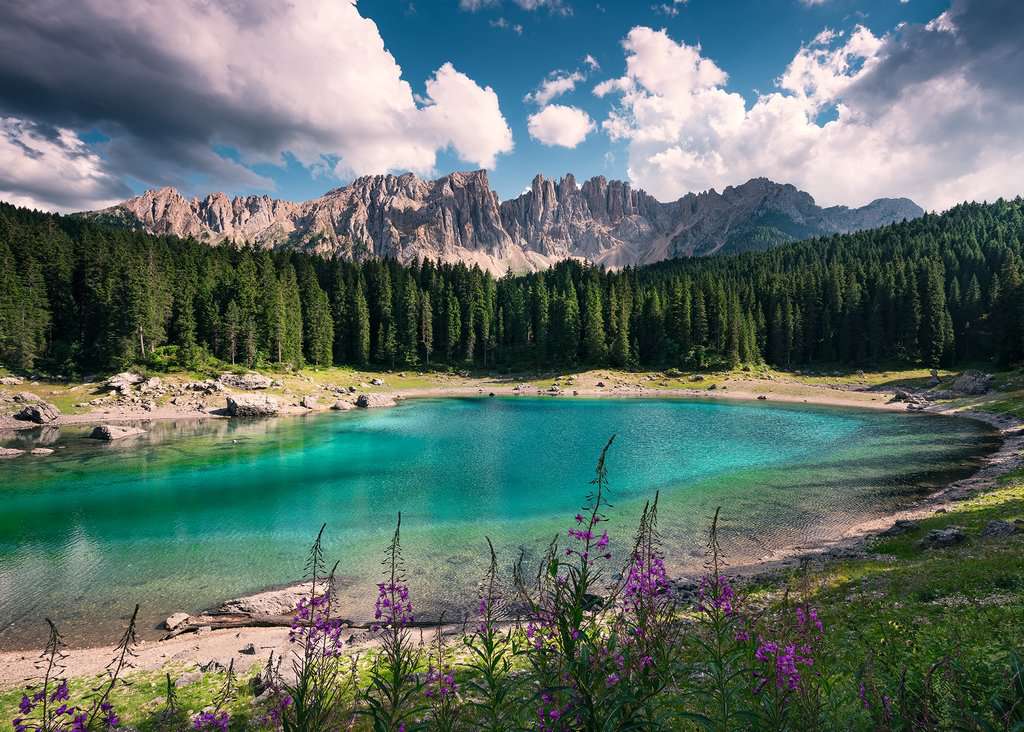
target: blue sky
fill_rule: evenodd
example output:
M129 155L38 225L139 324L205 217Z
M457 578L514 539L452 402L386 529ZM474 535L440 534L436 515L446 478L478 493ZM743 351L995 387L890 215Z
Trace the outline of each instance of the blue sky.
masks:
M1024 4L1013 0L645 0L266 0L213 4L195 0L11 0L0 35L0 199L58 211L101 207L151 187L174 185L188 195L265 193L290 200L308 200L361 174L412 171L425 177L485 166L501 199L518 195L535 175L623 178L664 200L762 175L806 189L822 203L860 205L876 197L906 195L935 210L962 200L1019 194L1024 151ZM543 82L568 77L567 92L538 99Z

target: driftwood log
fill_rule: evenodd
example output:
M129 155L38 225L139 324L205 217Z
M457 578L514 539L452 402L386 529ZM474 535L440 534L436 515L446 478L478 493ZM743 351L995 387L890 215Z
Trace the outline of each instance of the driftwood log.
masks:
M204 628L211 630L254 627L292 627L293 615L268 615L234 612L209 612L191 617L181 625L164 635L160 640L168 640L184 634L197 632ZM360 630L368 630L377 623L369 621L339 620L347 629ZM411 628L437 628L438 621L418 621L405 624Z

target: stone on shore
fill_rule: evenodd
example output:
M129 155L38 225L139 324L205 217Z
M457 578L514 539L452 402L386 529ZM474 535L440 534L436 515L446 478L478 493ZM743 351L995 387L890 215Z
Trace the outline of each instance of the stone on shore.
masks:
M17 457L24 454L24 450L17 449L13 448L0 448L0 459L5 459Z
M332 410L339 411L347 411L355 408L355 406L352 402L344 400L337 400L331 407Z
M270 590L245 597L231 600L225 602L217 608L217 613L242 613L257 616L273 616L290 615L294 610L301 599L310 595L311 587L309 581L280 589Z
M7 386L11 386L23 384L23 380L21 378L13 376L9 376L5 377L0 377L0 385Z
M145 430L136 427L120 425L97 425L88 436L92 439L107 441L113 441L145 434Z
M318 401L316 396L312 395L304 395L300 402L300 406L306 409L313 410L318 408Z
M396 406L396 402L392 396L385 394L367 394L365 393L358 396L355 403L358 408L379 408Z
M30 450L30 454L36 456L47 456L53 454L54 450L50 448L37 447Z
M242 374L236 374L228 373L222 374L217 378L221 383L231 387L246 390L257 390L270 388L273 384L273 380L267 376L253 372Z
M968 539L962 528L957 526L950 526L943 529L936 529L929 531L927 535L919 542L919 546L924 549L945 548L958 545L963 543Z
M993 376L976 370L967 370L960 375L954 382L952 388L956 392L965 395L982 395L986 393L990 390L992 384Z
M165 620L163 625L167 630L172 631L180 627L188 621L190 617L187 613L178 612L171 615Z
M981 533L982 538L1000 538L1012 535L1018 532L1017 526L1007 521L994 519L989 521Z
M279 409L277 400L268 396L246 395L230 395L226 397L228 414L232 417L264 417L277 416Z
M893 526L879 534L880 537L889 537L898 536L915 530L919 528L919 523L913 520L901 519L894 522Z
M61 415L60 410L54 405L39 399L34 403L25 405L18 413L14 415L15 419L26 421L30 421L36 424L44 425L56 421Z
M104 382L104 386L110 389L121 391L126 390L133 386L143 383L146 379L142 375L131 372L122 372L109 378Z

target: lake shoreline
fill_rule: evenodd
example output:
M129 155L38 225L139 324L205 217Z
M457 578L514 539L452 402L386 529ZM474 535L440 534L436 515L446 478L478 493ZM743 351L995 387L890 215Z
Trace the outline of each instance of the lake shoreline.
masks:
M983 464L972 475L947 485L905 509L849 527L839 535L819 542L797 545L756 559L741 561L730 567L730 573L751 578L775 577L804 562L823 563L849 556L864 556L870 538L890 526L896 519L916 519L928 516L968 496L991 488L1001 476L1020 466L1019 452L1024 448L1024 421L985 412L964 410L951 406L933 405L923 413L979 420L1000 431L1002 441L999 449L983 458ZM890 403L886 391L856 391L813 386L754 382L756 389L731 380L724 387L713 390L679 389L622 389L576 388L578 398L675 398L799 404L828 407L859 407L892 411L905 411L903 403ZM286 628L244 628L183 635L166 641L148 641L141 645L137 669L158 669L167 664L188 665L221 658L261 663L269 651L288 653ZM36 651L0 651L0 688L15 686L33 676ZM71 677L99 673L109 659L110 646L69 649L66 663ZM480 386L444 387L404 391L402 398L485 397L492 392L498 397L517 394L510 383L502 390ZM239 657L238 650L250 642L259 650L255 657ZM95 421L94 415L75 415L74 425ZM571 389L554 399L573 399Z

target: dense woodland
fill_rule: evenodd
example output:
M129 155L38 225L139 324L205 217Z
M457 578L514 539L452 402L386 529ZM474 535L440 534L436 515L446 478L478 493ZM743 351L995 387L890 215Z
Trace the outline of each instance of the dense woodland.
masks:
M77 373L148 362L196 367L213 357L244 366L353 364L389 367L567 368L589 366L702 368L764 362L790 368L827 364L866 366L896 362L930 365L991 361L1010 365L1024 357L1024 199L962 205L944 213L865 232L827 237L741 255L679 260L613 272L578 262L564 262L544 273L496 278L474 267L374 260L359 263L329 260L305 254L248 250L99 226L77 219L0 205L0 362L10 367Z

